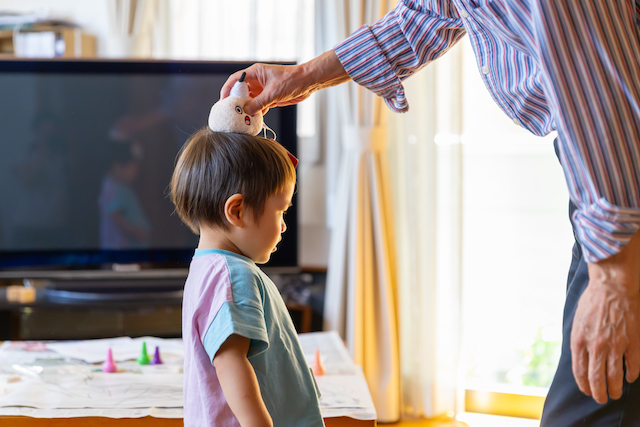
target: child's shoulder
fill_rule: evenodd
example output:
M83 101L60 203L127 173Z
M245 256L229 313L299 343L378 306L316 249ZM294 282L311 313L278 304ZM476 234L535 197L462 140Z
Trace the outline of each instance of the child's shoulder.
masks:
M263 275L261 271L254 262L247 258L240 256L226 256L225 259L229 274L232 283L241 283L245 284L250 283L259 284L264 281Z
M264 279L263 274L253 261L248 258L241 255L226 251L217 249L197 249L191 264L191 269L202 272L205 271L211 272L218 271L223 271L227 273L232 283L245 283L249 282L256 283L261 283Z

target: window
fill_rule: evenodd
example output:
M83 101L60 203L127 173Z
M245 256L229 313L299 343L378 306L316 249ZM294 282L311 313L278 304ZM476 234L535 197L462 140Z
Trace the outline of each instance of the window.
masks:
M463 295L463 356L466 369L466 389L487 390L518 394L544 396L552 380L560 353L563 306L573 238L568 217L568 193L562 170L554 154L553 135L542 138L536 137L512 124L490 97L478 75L471 48L466 45L464 80L465 98L474 101L465 103L462 157L463 171L463 251L462 255Z

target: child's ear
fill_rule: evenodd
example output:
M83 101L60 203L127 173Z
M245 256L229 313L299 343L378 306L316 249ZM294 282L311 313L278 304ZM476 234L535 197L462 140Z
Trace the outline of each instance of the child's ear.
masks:
M244 226L244 219L246 210L246 206L242 194L236 193L228 198L224 206L224 213L226 218L229 223L235 226L240 227Z

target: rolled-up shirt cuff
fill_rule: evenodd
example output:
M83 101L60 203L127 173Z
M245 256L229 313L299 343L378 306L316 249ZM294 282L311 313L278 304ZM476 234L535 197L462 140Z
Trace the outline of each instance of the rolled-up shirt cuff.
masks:
M607 258L620 252L633 236L640 228L640 208L631 208L614 206L602 198L593 203L576 210L573 216L577 237L583 247L583 254L588 262L596 262Z
M409 108L402 84L380 48L376 39L369 26L365 25L357 30L344 41L335 46L334 50L344 68L352 80L383 98L388 107L395 112L406 112Z

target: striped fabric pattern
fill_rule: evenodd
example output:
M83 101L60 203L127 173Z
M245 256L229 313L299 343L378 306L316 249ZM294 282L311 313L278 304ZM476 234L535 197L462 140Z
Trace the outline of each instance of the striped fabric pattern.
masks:
M586 260L596 262L619 252L640 227L640 0L530 0L401 0L396 7L377 23L360 28L335 48L338 57L353 80L382 97L393 111L408 111L402 81L444 53L468 32L481 75L494 100L509 117L536 135L545 135L554 130L558 131L559 151L571 198L578 207L573 217Z

